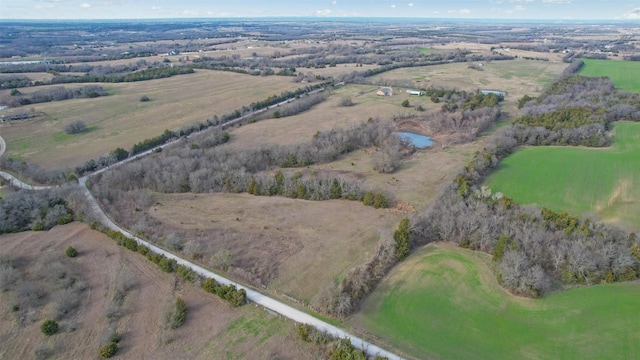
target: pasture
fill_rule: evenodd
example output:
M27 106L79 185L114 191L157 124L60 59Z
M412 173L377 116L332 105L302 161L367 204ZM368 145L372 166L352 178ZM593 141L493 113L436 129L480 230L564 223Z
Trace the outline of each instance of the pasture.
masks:
M267 284L269 289L274 290L279 294L285 293L300 300L310 300L323 286L344 275L352 268L366 261L372 255L380 235L378 230L397 226L400 216L384 210L365 206L358 202L345 200L311 201L285 198L223 193L225 194L157 194L158 204L148 210L149 215L170 227L193 234L203 233L207 235L205 240L200 240L206 262L219 249L229 250L233 258L233 266L245 268L261 267L260 272L273 271L274 280Z
M129 83L99 84L109 91L110 96L88 99L77 99L31 105L35 112L45 114L26 121L17 121L0 125L1 133L7 144L6 156L16 158L48 168L76 166L87 160L106 154L118 147L129 149L135 143L160 134L166 129L177 130L183 126L205 121L217 115L221 116L250 103L263 100L272 95L276 95L286 90L294 90L302 85L291 82L291 78L279 76L259 77L227 72L202 70L195 73L163 79ZM63 125L76 120L84 120L91 131L71 136L63 133ZM152 101L139 102L143 95L148 96ZM34 88L27 91L34 91L39 88Z
M501 192L522 204L533 204L559 211L566 211L574 215L589 214L595 215L607 222L618 223L636 231L640 230L640 194L639 188L640 170L638 163L640 156L640 123L617 123L614 128L614 141L611 148L544 147L533 147L521 149L503 160L485 182L494 192Z
M366 330L368 334L416 359L436 358L441 359L623 359L637 358L640 353L640 324L637 320L637 300L640 295L640 285L636 282L583 287L553 294L541 299L530 299L511 296L499 286L491 269L491 261L488 255L443 244L431 244L419 250L394 268L362 306L362 310L349 320L354 327Z
M605 76L610 78L618 90L633 92L640 92L640 62L628 61L595 60L589 59L584 59L584 65L579 71L580 75L593 76Z
M402 80L412 80L416 86L425 88L431 86L447 88L455 88L460 90L473 91L480 89L487 89L503 91L509 93L505 98L504 107L506 111L516 113L515 103L525 94L537 95L566 68L566 64L559 62L549 62L530 60L510 60L508 61L498 61L482 62L482 70L468 69L469 63L459 63L422 67L414 67L397 69L374 76L373 79Z

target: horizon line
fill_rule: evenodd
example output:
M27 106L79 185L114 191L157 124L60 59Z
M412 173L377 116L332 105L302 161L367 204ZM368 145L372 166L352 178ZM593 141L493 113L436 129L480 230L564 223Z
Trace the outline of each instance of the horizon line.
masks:
M546 22L597 22L602 21L625 22L637 22L637 19L617 18L556 18L552 19L546 18L492 18L482 17L478 18L466 17L424 17L414 16L410 17L404 16L337 16L333 17L329 16L231 16L227 17L182 17L116 18L72 18L60 19L38 18L0 18L0 22L5 21L11 22L28 21L49 21L53 22L68 21L151 21L174 20L187 21L220 20L258 20L281 19L313 19L319 21L330 21L354 19L421 20L458 21L484 21L523 22L527 21Z

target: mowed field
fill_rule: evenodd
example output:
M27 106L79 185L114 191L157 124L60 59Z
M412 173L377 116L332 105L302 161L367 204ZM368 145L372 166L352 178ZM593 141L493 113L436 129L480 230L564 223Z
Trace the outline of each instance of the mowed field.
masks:
M637 300L640 295L640 282L583 287L553 294L541 299L528 299L511 296L498 285L491 267L490 256L445 244L432 244L420 250L395 267L365 302L361 311L349 320L355 328L366 329L367 333L416 359L631 359L640 357L640 324L637 320Z
M7 144L6 156L16 158L49 168L72 167L121 147L128 150L134 144L145 139L159 135L166 129L177 130L182 126L205 121L217 115L221 116L244 106L282 92L299 88L300 84L292 83L290 77L274 76L262 77L226 72L202 70L192 74L176 76L170 78L129 83L111 84L97 84L108 90L111 95L92 99L80 99L38 104L28 107L47 115L24 121L17 121L0 125L0 131ZM63 125L76 120L84 120L90 131L80 134L68 135L63 132ZM148 102L138 101L144 94L152 100ZM25 94L37 88L24 90Z
M640 92L640 62L628 61L595 60L589 59L584 59L584 65L579 72L581 75L592 76L605 76L610 78L614 83L617 89L624 91L635 92Z
M345 200L311 201L276 197L256 196L245 194L175 194L165 195L157 194L160 204L149 209L149 214L163 223L181 229L221 235L209 237L203 249L227 249L236 261L249 257L267 258L275 263L277 276L268 286L270 290L287 294L301 300L309 301L322 287L345 275L350 269L365 262L373 253L380 236L379 230L396 227L401 216L384 210L365 206L358 202Z
M73 223L63 226L58 226L47 232L25 232L0 236L0 258L13 258L19 269L34 277L33 272L48 270L38 265L39 259L58 259L87 286L76 309L60 321L60 331L49 338L40 332L40 326L45 318L51 317L52 308L59 294L50 292L46 286L40 287L43 282L19 282L16 286L22 289L37 286L37 292L44 295L36 300L31 298L24 300L43 304L22 316L22 309L28 310L17 298L13 288L0 294L0 359L24 359L45 358L35 354L35 349L50 349L53 354L47 358L64 359L98 359L98 348L109 333L107 315L111 308L112 284L124 276L132 280L135 286L127 292L116 331L122 336L116 359L317 359L318 355L314 346L298 340L293 323L269 314L263 309L248 305L235 309L219 298L193 285L179 281L174 274L166 274L143 256L116 245L114 241L81 223ZM175 330L163 328L165 314L178 296L185 300L188 310L185 323ZM74 246L80 254L75 258L67 258L64 253L68 246ZM20 312L15 312L11 307L16 303L22 304Z
M467 68L470 63L458 63L424 67L414 67L397 69L372 77L393 80L412 80L419 87L425 87L433 86L448 89L453 88L461 90L472 91L480 89L486 89L502 91L508 93L505 99L505 111L516 113L516 101L526 94L537 95L566 68L566 64L559 62L527 60L516 60L483 62L482 71Z
M535 204L558 211L566 211L574 215L593 214L608 222L619 223L636 231L640 230L640 130L640 123L617 123L614 128L614 142L611 148L543 147L533 147L521 149L503 160L485 182L494 192L501 192L521 204Z

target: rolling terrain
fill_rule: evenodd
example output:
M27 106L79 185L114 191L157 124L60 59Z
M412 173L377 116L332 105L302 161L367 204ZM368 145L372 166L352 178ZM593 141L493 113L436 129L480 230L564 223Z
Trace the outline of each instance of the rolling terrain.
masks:
M582 287L552 294L540 299L521 298L508 294L499 286L491 269L491 258L484 254L444 244L432 244L417 251L404 262L396 266L363 305L361 311L350 319L349 323L394 348L401 349L414 359L515 359L530 359L553 358L571 359L634 358L640 355L640 323L635 321L635 301L640 294L639 282Z

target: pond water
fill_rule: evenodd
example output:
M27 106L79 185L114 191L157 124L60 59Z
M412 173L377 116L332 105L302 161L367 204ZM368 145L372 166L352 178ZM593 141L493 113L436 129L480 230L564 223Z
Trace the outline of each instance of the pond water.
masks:
M408 142L415 147L420 149L428 147L434 144L434 143L429 136L417 134L409 132L395 132L400 138Z

